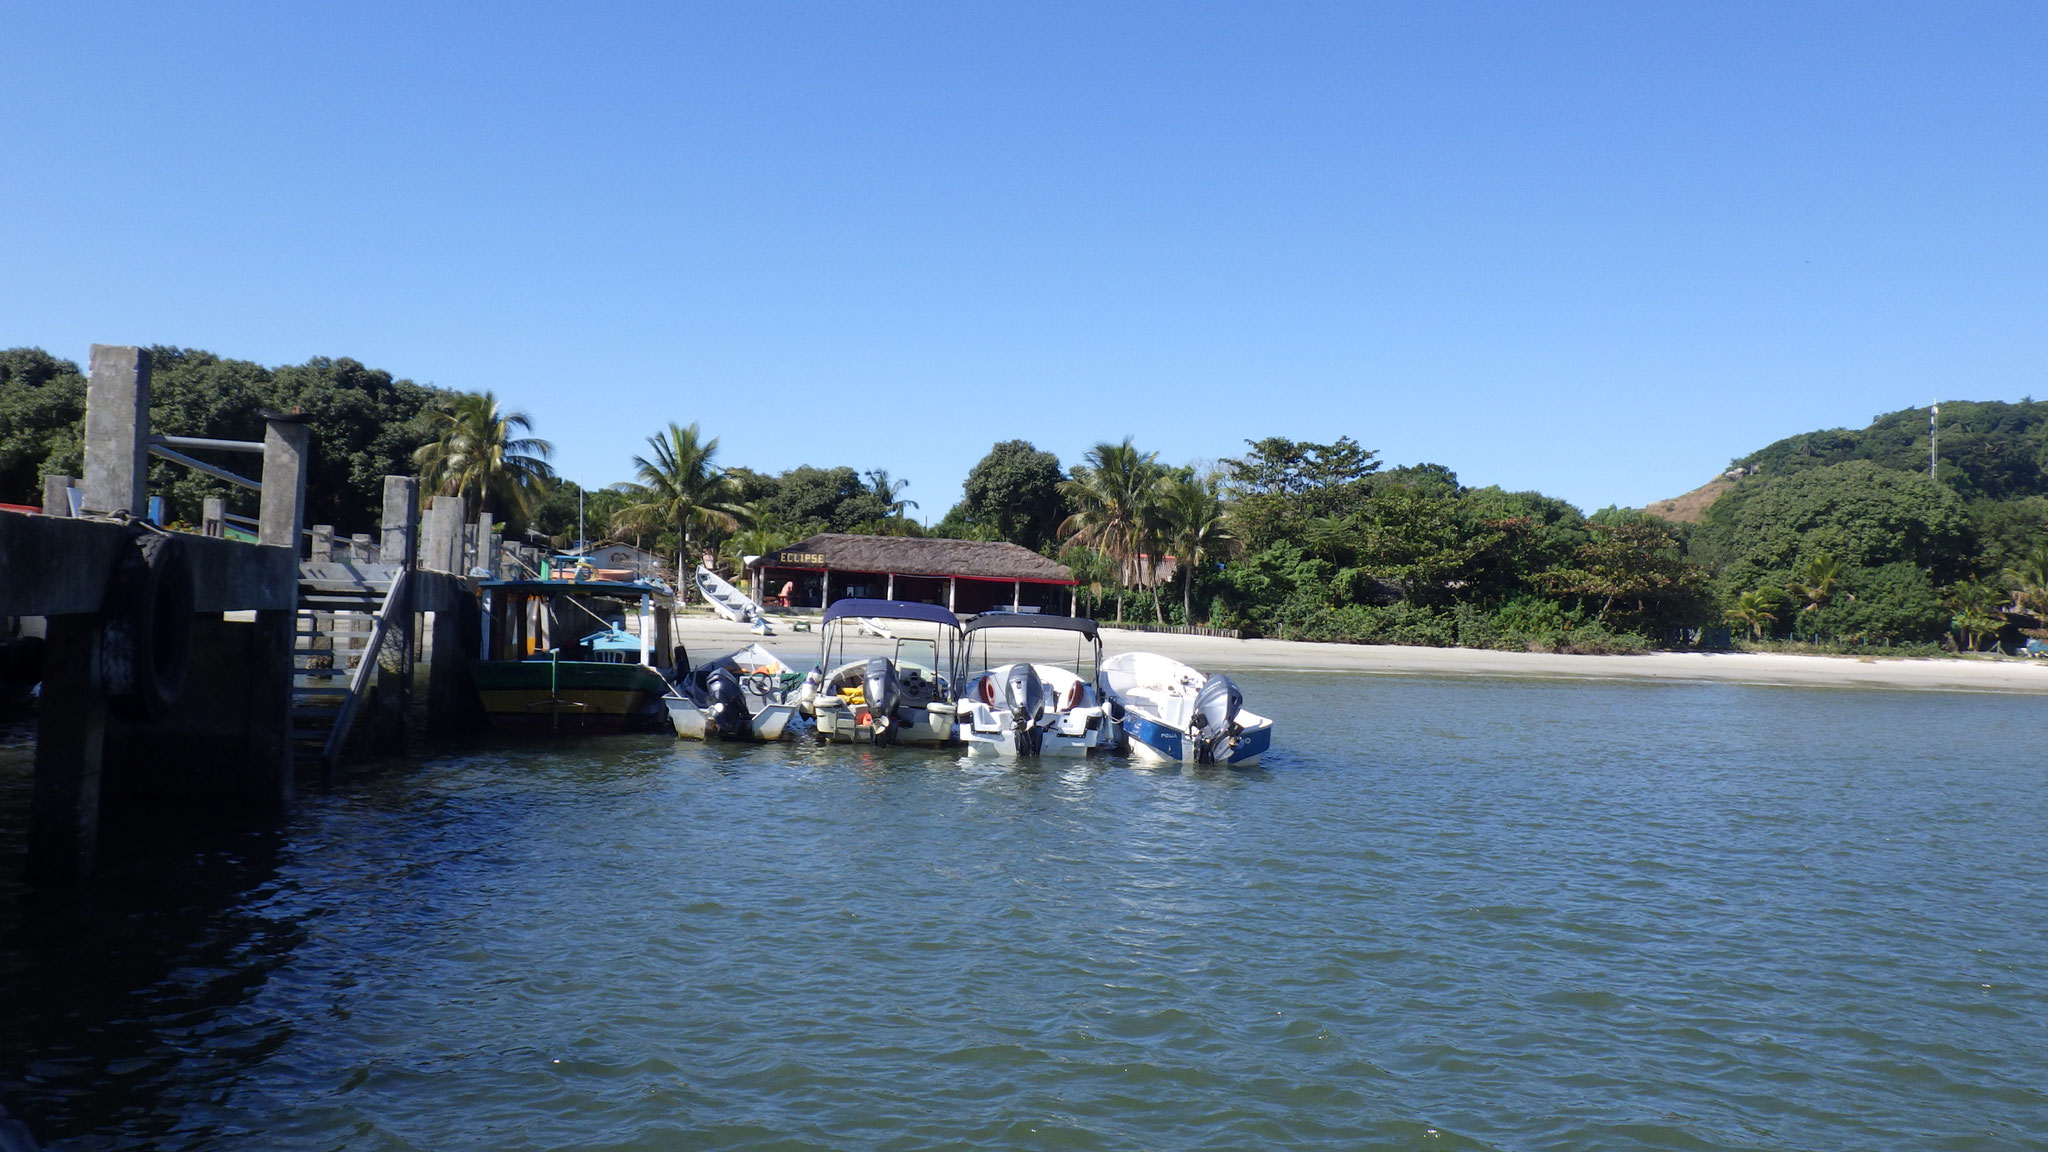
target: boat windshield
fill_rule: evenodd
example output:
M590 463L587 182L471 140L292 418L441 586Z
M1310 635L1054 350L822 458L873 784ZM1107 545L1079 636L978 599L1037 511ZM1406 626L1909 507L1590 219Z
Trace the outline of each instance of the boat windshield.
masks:
M1001 665L1019 661L1056 666L1072 672L1086 683L1095 684L1101 660L1100 639L1072 631L1055 631L1032 628L982 627L967 636L967 668L971 674L979 674Z
M957 630L918 621L846 618L827 624L821 662L827 672L876 656L886 657L900 668L913 667L950 685L957 680L957 666L961 653Z

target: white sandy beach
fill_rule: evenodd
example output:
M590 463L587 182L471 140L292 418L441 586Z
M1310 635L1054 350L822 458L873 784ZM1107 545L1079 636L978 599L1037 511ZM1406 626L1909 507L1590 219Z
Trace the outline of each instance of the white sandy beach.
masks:
M1582 656L1418 647L1242 640L1103 629L1105 652L1156 651L1204 670L1318 671L1356 674L1707 681L1796 686L2022 693L2048 693L2048 662L1993 658L1953 659L1885 659L1757 653L1657 653L1627 656ZM756 640L791 666L805 668L816 662L819 638L815 631L791 631L786 621L777 620L775 636L757 638L740 625L703 615L685 614L676 619L676 640L688 646L692 660L701 661ZM1072 658L1072 639L1055 635L1038 642L1001 644L997 650L1006 654Z

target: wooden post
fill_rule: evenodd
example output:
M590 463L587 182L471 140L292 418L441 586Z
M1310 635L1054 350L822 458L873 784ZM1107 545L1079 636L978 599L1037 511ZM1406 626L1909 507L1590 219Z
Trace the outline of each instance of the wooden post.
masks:
M300 555L309 459L310 431L304 416L265 411L266 425L264 444L258 539L258 544L290 548L294 556Z
M84 482L86 509L101 512L124 512L138 516L143 512L147 493L151 355L137 347L92 345L87 398Z

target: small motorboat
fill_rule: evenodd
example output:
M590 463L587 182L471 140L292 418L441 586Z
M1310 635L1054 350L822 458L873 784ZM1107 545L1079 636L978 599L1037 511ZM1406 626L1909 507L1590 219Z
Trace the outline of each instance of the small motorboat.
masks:
M830 604L821 623L821 652L818 664L806 677L798 698L799 708L814 719L819 738L831 742L944 746L957 743L957 717L953 686L959 665L962 633L958 618L945 607L912 602L848 597Z
M1101 644L1095 622L1089 619L989 611L973 618L964 629L970 672L959 693L960 736L970 753L1025 757L1068 755L1084 756L1097 749L1108 750L1116 744L1116 726L1108 720L1096 685L1101 665ZM1075 649L1069 662L1014 660L998 664L990 646L992 638L1015 644L1056 640L1070 637Z
M770 742L782 739L798 709L788 700L796 675L772 654L754 643L674 677L674 690L663 699L678 738ZM675 667L688 667L687 653L678 647Z
M1247 766L1255 763L1270 746L1273 721L1244 709L1241 690L1226 675L1206 675L1183 663L1153 653L1136 652L1113 655L1102 662L1099 684L1111 704L1122 709L1121 727L1132 755L1142 760Z

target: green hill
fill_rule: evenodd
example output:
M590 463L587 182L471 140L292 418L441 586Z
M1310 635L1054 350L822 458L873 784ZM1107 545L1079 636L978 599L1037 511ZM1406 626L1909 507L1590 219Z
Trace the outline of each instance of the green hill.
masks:
M1964 500L2006 500L2048 495L2048 403L2028 400L2017 403L1956 401L1940 405L1938 478ZM1732 463L1731 468L1746 468L1767 478L1862 459L1888 469L1925 473L1929 464L1929 424L1927 408L1914 408L1881 415L1862 431L1837 428L1787 437Z

